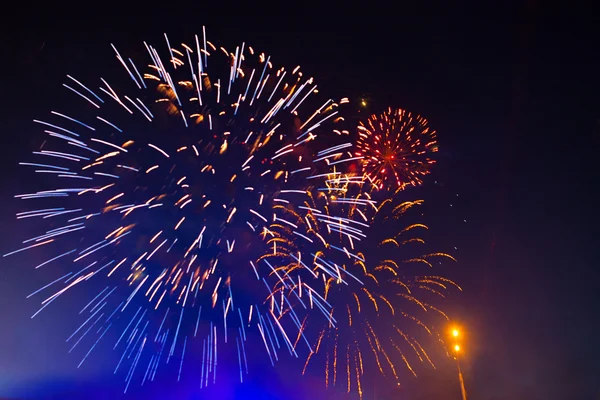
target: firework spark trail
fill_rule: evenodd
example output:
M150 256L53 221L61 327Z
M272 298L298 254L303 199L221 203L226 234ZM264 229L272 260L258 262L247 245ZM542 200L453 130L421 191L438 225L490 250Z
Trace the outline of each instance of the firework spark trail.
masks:
M304 77L299 67L289 70L273 67L270 57L243 43L231 52L208 41L204 31L191 45L171 43L166 35L167 52L144 42L147 60L126 58L113 46L122 77L101 78L98 88L69 76L64 86L87 107L77 115L53 110L47 120L35 120L48 136L39 151L32 152L36 162L19 163L57 182L55 187L14 196L37 204L17 215L17 219L38 219L44 232L22 242L24 246L3 256L10 256L40 247L55 254L35 268L70 262L73 270L30 295L64 284L45 300L36 315L57 298L97 276L95 280L110 279L116 286L104 285L80 311L84 321L67 340L86 328L75 347L94 326L99 328L79 366L84 362L109 329L118 329L114 350L121 354L114 373L127 363L126 391L134 379L153 381L161 361L168 363L171 357L179 357L178 380L191 330L203 342L201 387L216 379L219 347L234 343L242 381L247 368L246 345L251 329L261 339L272 363L282 348L298 356L291 338L302 337L311 352L296 307L306 312L313 310L331 324L335 323L327 297L316 289L326 276L343 283L356 278L322 255L316 258L312 243L326 239L314 230L319 223L355 242L363 237L360 225L327 212L322 220L308 219L301 224L282 207L310 203L309 181L318 180L335 164L356 161L355 155L344 153L352 143L338 143L329 147L320 144L318 137L347 135L339 109L347 100L320 99L313 78ZM348 204L373 206L371 202L346 196L338 200ZM258 296L247 288L250 281L263 294ZM57 243L78 243L65 252Z
M375 187L380 190L402 190L408 186L421 186L423 176L429 174L431 166L436 162L430 155L437 150L436 132L429 127L427 119L404 110L388 108L383 114L370 116L365 123L361 122L358 128L358 135L355 154L361 158L362 172L373 181Z
M297 215L297 222L300 227L303 222L309 226L307 239L324 246L312 256L317 260L311 265L316 272L321 267L322 289L315 287L316 291L324 293L323 301L331 307L331 317L335 322L329 324L309 319L309 325L304 331L311 339L314 351L306 358L305 370L309 363L324 362L327 385L344 384L348 392L354 390L362 397L364 362L374 366L381 373L397 381L403 366L413 375L418 364L426 364L435 368L434 358L436 343L441 342L435 329L449 317L435 304L453 290L462 290L450 279L419 270L418 264L431 268L435 259L456 261L450 255L442 253L429 253L415 257L416 246L424 244L420 234L428 227L420 223L411 223L401 229L396 228L409 217L409 211L423 203L422 201L398 201L399 196L395 195L376 204L372 196L381 192L371 190L370 185L374 183L366 177L357 177L334 171L323 179L325 188L313 189L311 199L301 206L287 205L288 213ZM335 271L343 271L347 278L336 276ZM371 239L365 242L358 240L365 234ZM340 202L339 198L353 198L348 202Z

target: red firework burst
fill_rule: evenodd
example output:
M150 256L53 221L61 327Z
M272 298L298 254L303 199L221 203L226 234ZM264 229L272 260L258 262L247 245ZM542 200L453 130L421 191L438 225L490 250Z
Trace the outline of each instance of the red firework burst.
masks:
M358 129L359 137L357 141L356 156L362 156L362 171L375 185L379 189L396 190L402 190L410 185L415 186L422 184L422 177L430 173L430 168L436 161L430 156L437 151L436 132L428 126L428 122L425 118L402 109L390 109L379 115L373 114L367 119L366 123L360 122Z

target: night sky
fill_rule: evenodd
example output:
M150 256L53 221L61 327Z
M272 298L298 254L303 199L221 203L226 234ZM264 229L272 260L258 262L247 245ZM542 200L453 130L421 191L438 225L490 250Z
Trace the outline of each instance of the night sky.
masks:
M600 371L598 270L600 222L596 208L600 201L600 156L600 33L591 18L598 10L550 9L531 1L500 9L468 6L434 7L379 6L367 1L359 8L311 8L308 4L214 8L165 4L137 8L79 12L21 6L21 10L3 17L1 121L0 198L1 254L13 250L28 233L14 221L19 205L12 195L23 192L22 170L16 165L31 149L39 130L31 121L55 107L55 97L66 74L89 71L93 75L117 66L108 44L132 48L148 38L158 43L163 33L184 39L206 27L210 36L232 45L244 41L271 54L279 65L300 65L319 80L322 90L357 100L366 97L368 104L363 113L380 111L389 106L404 108L425 115L438 133L440 144L439 161L425 187L413 193L427 201L427 218L433 243L453 253L460 262L446 273L460 283L465 291L445 309L466 327L464 370L469 398L485 400L581 400L600 397ZM33 321L29 318L38 305L24 297L48 279L21 260L0 259L0 398L118 398L122 382L112 377L112 357L100 357L80 370L66 352L63 339L70 333L69 311L52 308ZM199 393L166 379L135 393L146 398L208 398L212 392L224 399L319 399L345 398L322 390L323 380L314 374L300 379L293 368L284 363L275 371L261 367L245 387L225 378L220 387ZM454 371L442 371L411 381L391 399L459 399Z

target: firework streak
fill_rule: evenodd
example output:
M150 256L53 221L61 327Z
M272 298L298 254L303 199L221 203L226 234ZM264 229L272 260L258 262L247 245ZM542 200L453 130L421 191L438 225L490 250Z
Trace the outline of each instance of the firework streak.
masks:
M358 157L348 153L351 144L342 142L346 133L339 107L348 101L321 99L313 79L304 77L299 67L290 70L274 67L269 57L242 43L231 52L208 41L204 32L187 43L173 44L165 34L164 52L146 42L137 57L129 58L113 47L122 76L88 83L68 75L63 86L79 105L70 112L61 109L36 122L47 136L41 148L23 166L46 177L49 188L15 196L30 206L16 215L18 220L33 220L41 232L23 242L23 246L4 257L31 250L53 255L34 268L60 267L67 272L30 295L42 297L41 306L32 318L66 293L78 292L81 323L67 339L72 351L81 352L80 367L104 337L116 337L112 346L121 356L114 372L125 375L125 392L133 381L152 381L164 362L178 358L180 376L186 350L193 339L198 341L200 387L215 381L223 346L230 346L239 366L241 381L247 372L247 345L253 336L274 364L282 350L298 357L298 342L310 353L314 352L312 343L303 335L303 321L310 310L331 326L335 325L331 304L317 287L331 279L343 283L357 278L323 255L317 256L316 228L335 232L351 241L360 239L364 224L330 214L315 219L316 210L306 209L324 176ZM362 201L345 195L339 202L362 205ZM291 214L289 210L305 210L307 218ZM100 289L90 294L89 286Z

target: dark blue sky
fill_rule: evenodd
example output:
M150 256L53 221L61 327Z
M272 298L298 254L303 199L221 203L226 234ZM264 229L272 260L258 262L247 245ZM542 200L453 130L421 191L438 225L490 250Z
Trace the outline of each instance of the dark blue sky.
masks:
M594 10L551 9L531 1L500 9L477 6L427 7L381 6L366 1L359 9L311 8L307 5L216 9L158 6L160 13L141 8L78 12L53 9L28 8L4 18L2 79L1 194L2 253L18 243L9 237L26 235L15 222L16 205L12 197L22 185L15 162L30 149L35 130L30 121L54 105L53 97L65 74L109 65L104 56L110 41L130 46L165 33L180 36L194 34L205 24L212 36L233 44L243 40L270 51L282 65L301 65L320 80L323 90L370 99L369 108L375 112L388 105L405 108L425 115L440 134L441 158L427 188L417 193L429 200L429 224L436 244L458 248L459 264L451 275L464 285L465 293L451 306L469 328L465 377L471 397L484 400L589 399L600 394L597 339L599 294L597 290L600 228L597 209L599 203L600 97L599 31L588 16L598 13ZM26 394L39 398L40 391L70 398L121 392L120 384L104 376L112 361L108 358L77 371L60 343L70 330L55 309L33 322L28 318L36 306L23 298L46 279L25 265L3 261L0 265L0 397ZM294 379L286 364L277 371L257 375L252 384L233 390L222 398L244 398L241 391L252 391L254 398L333 398L333 392L321 393L314 378ZM407 394L414 395L434 386L443 394L423 394L423 399L445 398L455 383L442 373L409 385ZM181 398L190 398L186 389L163 382L144 394L149 398L182 390Z

